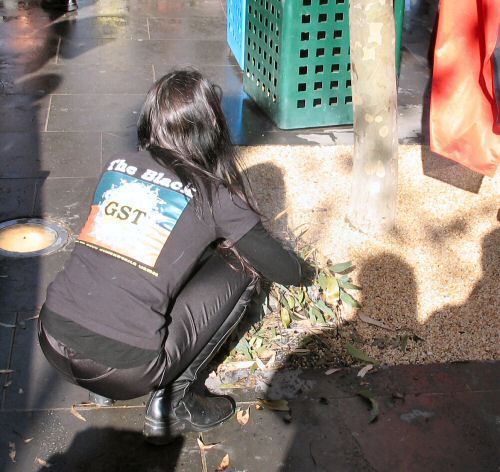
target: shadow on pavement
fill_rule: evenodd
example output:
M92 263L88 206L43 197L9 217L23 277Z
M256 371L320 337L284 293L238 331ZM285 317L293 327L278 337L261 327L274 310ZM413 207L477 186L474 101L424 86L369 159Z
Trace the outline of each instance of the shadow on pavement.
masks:
M42 466L39 471L80 472L137 472L141 471L162 472L175 472L177 462L184 443L182 438L167 446L155 446L147 444L140 433L134 431L120 430L112 428L98 428L92 427L76 434L71 443L65 452L52 455L45 459L49 466Z

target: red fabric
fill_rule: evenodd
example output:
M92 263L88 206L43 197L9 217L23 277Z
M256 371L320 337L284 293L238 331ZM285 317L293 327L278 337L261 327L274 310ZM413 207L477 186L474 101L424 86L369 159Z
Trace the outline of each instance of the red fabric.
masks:
M430 117L430 138L431 150L443 156L456 161L473 170L492 177L500 160L500 126L496 125L497 107L494 92L493 67L493 55L497 41L500 27L500 0L441 0L435 49Z

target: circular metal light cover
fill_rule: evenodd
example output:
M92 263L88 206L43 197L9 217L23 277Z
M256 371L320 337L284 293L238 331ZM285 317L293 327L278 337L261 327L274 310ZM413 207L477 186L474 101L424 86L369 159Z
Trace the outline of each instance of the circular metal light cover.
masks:
M57 251L64 246L68 238L68 231L64 228L51 221L33 218L31 219L19 219L7 221L0 223L0 256L19 258L37 256L50 254Z

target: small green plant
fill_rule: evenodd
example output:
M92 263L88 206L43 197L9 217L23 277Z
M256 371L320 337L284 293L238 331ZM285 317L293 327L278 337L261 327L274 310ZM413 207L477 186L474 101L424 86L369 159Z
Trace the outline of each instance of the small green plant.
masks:
M360 304L350 292L362 290L354 284L350 275L354 268L352 261L334 264L330 261L318 262L317 251L300 240L300 235L296 244L296 251L304 262L308 274L300 287L288 287L275 283L268 284L263 290L266 295L262 307L263 318L241 337L238 342L232 349L225 361L227 363L238 361L244 365L251 364L251 371L264 368L263 360L267 363L275 357L278 352L285 349L290 337L283 329L294 328L294 324L305 325L306 329L339 329L342 318L341 313L346 305L355 308L361 308Z
M274 311L278 308L281 321L284 328L289 328L293 321L308 320L314 325L339 325L341 318L340 314L344 304L354 308L361 308L360 303L348 292L361 290L361 288L353 283L349 274L354 268L352 261L334 264L329 261L324 264L320 264L315 256L316 251L302 251L301 255L308 267L309 272L314 273L306 285L295 287L286 287L279 284L272 284L267 298L264 304L264 311Z

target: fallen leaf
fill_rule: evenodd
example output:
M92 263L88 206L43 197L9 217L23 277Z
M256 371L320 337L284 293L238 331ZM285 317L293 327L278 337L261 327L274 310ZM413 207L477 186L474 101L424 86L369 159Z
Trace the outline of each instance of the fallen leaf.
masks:
M342 370L342 368L332 368L325 371L325 375L330 375L337 372Z
M287 400L283 399L274 400L258 399L257 401L257 405L260 405L262 410L265 406L266 407L270 410L279 411L290 411L289 405Z
M387 330L393 331L395 330L382 322L374 319L368 316L363 314L359 314L359 319L364 322L369 324L374 325Z
M16 446L14 442L10 442L8 443L9 449L9 456L12 462L16 463Z
M340 292L340 298L343 302L352 307L357 309L361 308L361 304L348 293L342 289Z
M237 370L249 368L254 364L254 363L253 359L252 361L248 361L230 362L224 364L224 369L227 370Z
M255 356L255 362L260 370L264 370L266 367L262 360L256 355Z
M202 466L202 472L208 472L206 456L206 452L205 451L206 449L210 449L212 447L207 447L204 443L202 439L202 434L200 434L197 439L198 445L199 447Z
M210 449L214 447L220 443L204 444L204 443L201 437L198 437L197 440L198 445L200 449L200 450L205 451Z
M404 335L400 337L400 346L402 351L406 353L408 340L408 335Z
M242 425L246 425L248 423L249 419L249 408L245 410L238 410L236 416L238 423Z
M70 412L71 414L80 420L86 422L86 420L76 409L75 405L72 405Z
M229 467L230 463L229 456L227 453L222 460L219 466L216 470L217 472L221 472L225 470Z
M266 368L269 369L274 363L276 359L276 352L274 351L272 351L271 357L269 359L266 365Z
M288 207L286 208L280 212L274 217L274 221L276 221L280 218L286 214L287 214L288 210Z
M220 389L241 389L246 387L243 385L232 383L223 383L225 384L221 384L217 387Z
M334 273L341 273L353 267L353 263L350 261L346 261L348 262L340 263L336 264L329 267L330 271Z
M377 418L379 414L379 407L378 403L374 398L372 394L367 390L360 390L357 394L369 403L371 407L370 412L370 416L369 423L374 422Z
M327 278L325 294L325 299L327 303L332 304L339 300L340 295L340 291L337 279L333 276Z
M284 327L284 328L288 328L290 326L291 322L291 316L290 318L289 310L285 308L282 308L280 312L281 320Z
M392 398L395 399L403 400L405 399L405 395L399 392L396 392L392 393Z
M364 367L358 372L357 377L363 378L369 371L373 369L374 366L371 364L369 364Z
M349 354L354 358L362 361L368 363L376 365L379 363L377 361L373 359L364 352L356 347L350 343L346 343L346 347Z
M36 463L45 467L50 467L50 464L46 461L38 457L36 457L35 460Z
M9 374L14 372L14 370L10 369L0 369L0 374Z
M355 290L359 291L363 289L359 286L352 283L348 281L347 281L342 284L342 285L344 289L348 289Z

